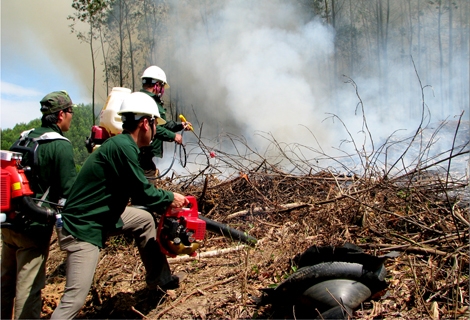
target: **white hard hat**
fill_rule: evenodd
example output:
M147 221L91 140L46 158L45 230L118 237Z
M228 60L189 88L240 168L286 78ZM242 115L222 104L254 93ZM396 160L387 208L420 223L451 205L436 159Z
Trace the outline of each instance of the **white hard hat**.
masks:
M125 97L117 114L122 116L127 113L134 113L134 119L137 120L144 116L148 116L157 118L157 124L161 125L167 122L161 118L157 104L148 94L141 92L135 92L130 94ZM125 119L122 120L125 121Z
M151 83L156 83L157 80L162 81L163 81L165 85L164 84L165 89L170 87L167 81L165 72L160 68L157 66L151 66L144 70L144 71L141 78L143 79L143 83L145 83L145 78L149 78L154 80L156 81Z

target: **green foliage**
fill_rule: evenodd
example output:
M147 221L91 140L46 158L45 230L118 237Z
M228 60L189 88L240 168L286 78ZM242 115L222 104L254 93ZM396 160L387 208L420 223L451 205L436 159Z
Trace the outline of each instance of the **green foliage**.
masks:
M92 112L91 105L87 105L79 104L74 110L74 116L73 114L72 124L69 131L64 134L72 143L74 151L74 158L76 165L80 168L83 164L89 155L89 154L85 146L85 142L86 138L90 136L91 129L92 125L92 118L91 116Z
M28 123L29 124L24 123L20 123L16 125L13 129L9 129L1 130L0 128L1 144L1 150L9 150L10 146L17 140L21 132L32 129L33 128L38 127L42 124L40 119L35 119Z
M80 104L74 110L72 124L69 131L64 134L72 143L74 151L74 159L77 166L77 170L79 170L88 156L89 154L85 146L85 140L90 135L92 123L91 110L91 105L86 105ZM0 130L1 142L1 150L9 150L10 146L17 140L22 132L29 129L36 128L41 126L41 121L39 117L26 124L24 123L17 124L13 129Z

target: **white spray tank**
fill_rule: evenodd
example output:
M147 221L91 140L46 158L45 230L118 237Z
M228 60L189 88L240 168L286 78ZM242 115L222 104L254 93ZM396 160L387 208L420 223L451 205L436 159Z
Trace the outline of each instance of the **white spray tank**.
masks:
M91 153L103 143L107 139L122 132L122 123L121 116L116 113L120 110L122 102L127 95L131 93L131 89L120 87L113 87L103 108L100 113L100 121L99 125L93 125L91 129L91 135L86 140L86 147L89 153Z
M121 116L116 113L120 110L120 108L123 100L127 95L131 93L130 89L122 87L113 87L101 112L100 113L100 122L99 126L105 128L111 136L118 134L122 132L122 123Z

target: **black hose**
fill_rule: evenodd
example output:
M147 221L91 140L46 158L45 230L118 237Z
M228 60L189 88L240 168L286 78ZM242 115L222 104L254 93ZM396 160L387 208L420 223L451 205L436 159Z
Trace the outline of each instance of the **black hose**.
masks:
M255 246L257 242L257 239L253 237L246 234L247 233L232 228L227 225L220 223L205 217L199 214L198 218L206 222L206 230L223 236L229 239L234 240L240 241L247 244L251 246ZM134 207L148 211L149 211L148 207L136 205L131 205Z
M23 197L14 199L19 206L19 210L13 218L4 222L0 222L0 228L8 228L20 230L32 221L44 224L48 224L55 221L57 212L50 208L44 207L40 207L35 203L34 199L29 196L21 196Z
M175 143L175 147L173 157L170 165L165 171L154 178L149 178L147 179L154 180L159 179L166 175L171 169L173 166L174 162L176 158L177 149L178 145L179 144ZM187 158L186 150L185 148L181 143L179 151L180 163L184 169L185 166L186 168ZM181 155L181 150L183 150L184 155L184 159ZM183 136L184 130L181 133L182 137ZM184 162L183 163L183 158L184 160Z
M25 215L33 221L41 223L50 223L55 221L56 217L56 211L50 208L44 207L39 207L30 196L22 196L22 211L24 211Z
M234 240L240 241L247 244L251 246L255 246L257 242L257 239L253 237L248 235L244 232L234 229L229 226L199 215L199 219L206 221L206 230L223 236L229 239Z

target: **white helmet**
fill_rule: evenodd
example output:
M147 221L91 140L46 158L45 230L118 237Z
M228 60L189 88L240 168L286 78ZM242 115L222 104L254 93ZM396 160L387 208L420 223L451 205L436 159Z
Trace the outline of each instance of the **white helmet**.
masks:
M161 125L167 122L161 118L157 104L148 94L141 92L136 92L129 94L125 97L117 114L121 116L124 123L125 119L123 114L128 113L134 113L134 119L137 120L144 116L148 116L157 118L157 124Z
M170 88L170 87L167 82L165 73L162 69L157 66L151 66L144 70L144 71L141 78L143 79L143 83L145 83L147 77L156 81L152 81L152 83L156 83L157 80L162 81L163 81L165 85L163 86L166 88Z

